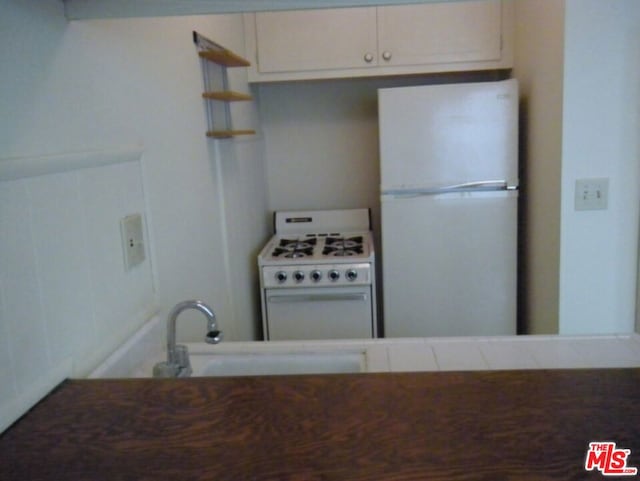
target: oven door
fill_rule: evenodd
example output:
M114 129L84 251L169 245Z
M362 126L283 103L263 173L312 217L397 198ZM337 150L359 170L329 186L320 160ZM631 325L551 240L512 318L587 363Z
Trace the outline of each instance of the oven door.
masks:
M348 286L342 287L265 289L265 304L267 312L267 339L272 340L348 339L373 337L373 326L371 286Z

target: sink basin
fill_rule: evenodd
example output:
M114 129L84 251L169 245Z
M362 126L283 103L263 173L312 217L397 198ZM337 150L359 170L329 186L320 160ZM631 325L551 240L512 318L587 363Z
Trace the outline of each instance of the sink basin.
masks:
M356 373L364 371L365 361L365 356L363 352L329 352L325 353L272 353L212 354L204 356L192 355L191 360L193 371L192 377L225 376L285 375L292 374Z

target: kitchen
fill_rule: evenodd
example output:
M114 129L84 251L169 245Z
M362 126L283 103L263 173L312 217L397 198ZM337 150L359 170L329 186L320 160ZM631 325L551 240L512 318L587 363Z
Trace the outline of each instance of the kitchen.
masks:
M76 376L87 372L94 350L105 356L143 321L150 306L165 313L178 301L195 296L208 300L215 308L230 341L257 338L259 319L254 259L270 231L270 211L292 208L339 208L377 205L377 175L376 108L370 94L390 80L346 80L257 87L255 103L239 106L235 121L263 131L261 136L233 141L206 141L198 63L190 36L191 30L202 31L232 50L244 52L242 17L235 15L66 22L60 2L18 2L2 5L3 65L12 65L12 75L2 80L2 106L6 115L1 131L2 159L53 156L63 153L124 149L144 151L140 165L143 197L134 206L145 210L147 226L153 235L148 264L126 311L108 315L124 295L112 286L122 281L122 272L101 282L110 289L91 289L85 282L86 262L107 252L120 262L118 220L131 206L122 206L104 222L115 227L109 235L116 247L96 242L96 252L78 244L87 227L74 216L62 216L54 222L42 213L35 232L43 239L60 239L61 260L74 259L83 275L70 274L52 260L51 271L39 275L37 261L14 246L3 245L3 265L11 266L12 282L3 277L2 356L5 376L16 391L37 380L44 366L74 356ZM553 111L536 112L535 103L527 107L533 125L554 140L529 145L543 161L530 167L530 188L542 212L530 214L532 223L551 216L551 227L530 226L532 237L549 228L532 250L532 263L556 258L530 281L533 319L558 319L539 332L628 332L633 326L637 245L637 176L637 119L622 107L632 103L617 97L606 97L600 105L582 100L613 80L638 95L631 85L638 70L627 27L633 21L595 1L585 6L568 0L538 12L535 2L522 2L520 34L536 40L527 43L531 65L520 65L521 69L536 68L529 89L521 76L524 89L532 98L545 92ZM586 236L592 220L571 211L575 178L608 175L619 198L610 208L596 236ZM2 186L2 206L17 205L6 218L17 224L30 212L21 210L16 198L47 205L47 192L66 192L65 184L47 186L41 177L34 190ZM70 301L79 293L93 302L94 328L68 321L85 317L87 307ZM600 116L607 114L629 120L605 123L613 143L602 143ZM232 71L232 82L236 90L250 89L242 71ZM36 284L74 286L64 289L34 296ZM2 229L27 239L32 235L10 224ZM185 335L200 335L201 324L184 325ZM589 63L594 45L602 52L597 65ZM22 353L10 352L9 343L21 345ZM347 164L349 176L333 175ZM541 23L530 33L524 26L536 21ZM31 335L33 331L50 333L49 339ZM553 24L560 32L545 26L564 18L565 24ZM605 38L584 36L597 29ZM280 177L285 168L294 167L288 177ZM83 257L74 257L71 248L84 252ZM27 358L37 360L29 365L18 362ZM116 174L112 185L124 183ZM72 353L59 346L70 344Z

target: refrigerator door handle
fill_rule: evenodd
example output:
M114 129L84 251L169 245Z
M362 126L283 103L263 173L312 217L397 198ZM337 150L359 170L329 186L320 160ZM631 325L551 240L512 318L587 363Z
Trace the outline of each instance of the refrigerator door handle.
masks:
M508 186L507 180L487 180L485 181L475 181L457 184L452 185L443 187L442 190L447 191L456 191L479 190L506 190Z
M463 192L498 191L505 190L517 190L517 186L510 186L506 180L487 180L485 181L475 181L449 185L436 188L420 188L394 189L382 191L382 195L389 195L399 197L415 197L450 193Z

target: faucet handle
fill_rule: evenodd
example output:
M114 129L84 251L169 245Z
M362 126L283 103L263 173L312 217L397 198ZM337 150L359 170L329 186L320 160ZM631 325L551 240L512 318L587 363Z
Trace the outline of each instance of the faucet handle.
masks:
M191 368L189 355L187 345L176 345L175 356L175 362L181 370L190 370Z
M153 378L174 378L178 376L179 370L178 366L174 364L169 363L165 361L158 363L154 365L153 370Z
M187 346L183 345L176 345L170 360L164 362L160 362L155 365L153 369L153 377L165 378L188 377L192 374L192 370Z

